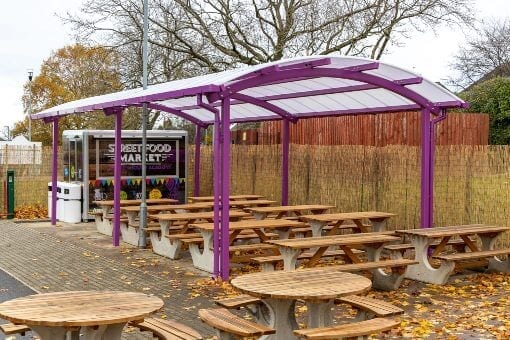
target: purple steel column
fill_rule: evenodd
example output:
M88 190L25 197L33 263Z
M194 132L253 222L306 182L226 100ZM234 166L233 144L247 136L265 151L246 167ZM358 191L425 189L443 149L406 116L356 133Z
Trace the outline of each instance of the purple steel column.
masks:
M220 119L219 114L217 111L215 114L214 126L213 157L213 172L214 180L213 178L214 201L214 219L213 242L213 252L214 256L213 263L213 275L215 279L220 273L220 202L221 170L221 150L220 146L221 140L220 136L221 132L220 127Z
M58 119L56 116L53 120L53 139L52 144L53 142L52 149L53 154L52 157L52 196L51 203L52 201L51 212L51 224L56 225L57 200L57 180L58 168L57 170L58 164L57 160L58 152L58 136L59 132L58 125Z
M196 124L195 145L195 154L194 175L194 196L199 196L200 194L200 169L201 137L201 127L197 125Z
M282 205L288 205L288 192L289 188L288 187L289 165L289 122L287 119L283 119L282 122L282 194L281 192L282 198Z
M428 228L432 227L433 220L432 201L433 190L432 189L432 151L431 149L432 145L431 138L432 140L431 130L430 111L427 109L422 109L421 114L421 149L422 147L421 154L421 228Z
M230 262L229 255L229 219L230 175L230 98L228 96L222 99L222 156L221 173L222 171L221 184L221 200L222 204L221 211L221 276L224 281L228 281L229 277Z
M122 120L122 110L120 110L115 113L115 139L114 182L114 208L113 212L114 216L113 223L113 246L119 246L120 226L120 199L121 177L121 142Z

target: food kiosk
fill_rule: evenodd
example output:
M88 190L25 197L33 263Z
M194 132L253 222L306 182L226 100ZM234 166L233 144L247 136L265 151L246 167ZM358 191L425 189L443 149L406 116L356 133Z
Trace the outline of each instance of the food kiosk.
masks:
M81 214L84 221L93 218L89 213L96 208L92 201L105 200L113 200L113 190L115 147L114 130L65 130L62 135L63 155L63 177L65 182L82 185ZM182 130L148 130L147 135L146 164L146 198L174 198L182 202L186 202L187 138L187 132ZM121 199L140 199L142 184L142 130L122 130L121 160Z

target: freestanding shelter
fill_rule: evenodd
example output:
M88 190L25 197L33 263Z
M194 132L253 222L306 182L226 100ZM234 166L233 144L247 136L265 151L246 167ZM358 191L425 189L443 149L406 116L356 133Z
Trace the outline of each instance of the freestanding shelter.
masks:
M140 88L78 100L53 107L33 115L32 119L42 119L53 124L53 200L56 200L56 158L58 138L58 121L60 117L71 114L102 110L108 115L116 115L116 150L114 183L120 183L120 172L121 126L123 109L130 106L142 106L145 102L149 108L170 113L193 122L197 127L197 137L200 137L201 129L214 124L214 194L215 198L214 213L215 232L214 237L214 274L228 280L230 264L228 228L229 216L230 166L228 160L230 156L230 123L275 120L282 120L282 204L288 204L288 176L289 124L301 119L314 117L365 114L381 114L390 112L416 110L421 112L422 151L421 156L421 226L425 228L433 226L433 198L434 126L446 117L446 109L468 107L466 103L443 87L412 72L376 60L344 56L309 56L289 59L154 85L144 90ZM118 236L120 209L119 203L120 195L117 187L114 197L114 244L118 245ZM195 183L199 183L198 165L200 161L200 138L196 138ZM197 184L194 189L197 195L199 188Z

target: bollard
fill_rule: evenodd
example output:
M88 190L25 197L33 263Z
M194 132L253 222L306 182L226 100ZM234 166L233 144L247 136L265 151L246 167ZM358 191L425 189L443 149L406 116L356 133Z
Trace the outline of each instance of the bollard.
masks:
M14 217L14 208L15 204L14 199L15 194L14 189L14 170L7 170L7 218L9 219L13 219Z

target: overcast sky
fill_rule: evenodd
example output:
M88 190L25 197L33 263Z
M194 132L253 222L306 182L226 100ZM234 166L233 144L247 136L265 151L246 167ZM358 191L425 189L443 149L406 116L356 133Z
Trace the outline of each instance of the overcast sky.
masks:
M78 9L83 0L19 0L17 1L3 1L0 17L0 101L2 105L0 119L0 132L4 126L12 127L14 123L23 119L21 99L24 84L27 80L28 74L28 69L33 69L36 76L41 64L53 51L67 44L72 43L69 27L63 26L60 20L55 14ZM440 81L448 78L450 71L448 67L457 49L465 40L463 33L449 28L438 29L438 37L431 34L416 34L407 42L405 47L392 48L389 54L383 57L384 61L410 69L434 81ZM510 0L476 0L479 18L500 17L510 17Z

